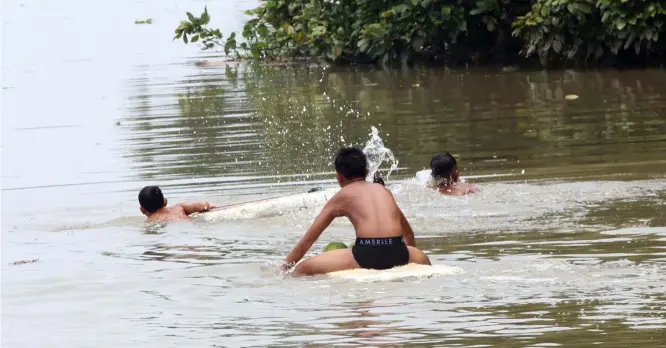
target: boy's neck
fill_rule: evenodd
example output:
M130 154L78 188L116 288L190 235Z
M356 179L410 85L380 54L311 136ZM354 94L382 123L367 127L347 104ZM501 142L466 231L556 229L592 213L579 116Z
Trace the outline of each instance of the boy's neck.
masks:
M156 212L149 213L148 217L162 213L169 210L167 208L166 206L164 207L163 207L155 211Z
M437 184L437 187L441 189L451 188L457 185L459 183L451 178L448 180Z
M344 187L355 182L361 181L365 181L365 178L357 178L353 179L347 180L343 183L341 183L341 187Z

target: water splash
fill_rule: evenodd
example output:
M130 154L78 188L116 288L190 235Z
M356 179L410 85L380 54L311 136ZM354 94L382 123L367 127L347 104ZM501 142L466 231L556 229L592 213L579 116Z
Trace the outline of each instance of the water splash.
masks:
M368 175L366 178L367 181L372 181L374 175L379 169L382 163L386 160L390 165L386 178L388 180L389 175L398 167L398 161L393 154L391 150L385 147L376 127L372 126L371 129L370 138L363 149L368 161Z

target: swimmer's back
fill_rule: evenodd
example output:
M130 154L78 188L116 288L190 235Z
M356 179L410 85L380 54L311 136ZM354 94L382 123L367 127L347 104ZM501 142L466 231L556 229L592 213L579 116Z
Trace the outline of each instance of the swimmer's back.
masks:
M348 184L339 191L338 210L340 214L349 218L356 231L356 236L362 238L375 238L403 236L403 231L401 221L401 212L389 190L382 185L370 183L363 180Z
M163 209L151 215L146 219L149 221L170 221L184 219L191 219L186 212L182 206L179 204L174 206Z

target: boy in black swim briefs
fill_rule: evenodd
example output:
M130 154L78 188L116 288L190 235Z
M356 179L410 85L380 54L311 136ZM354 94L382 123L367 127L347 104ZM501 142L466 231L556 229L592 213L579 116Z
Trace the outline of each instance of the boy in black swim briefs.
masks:
M341 190L328 201L309 229L289 254L281 268L287 270L299 262L323 232L336 217L346 216L351 222L356 232L356 242L351 249L341 249L329 251L313 257L295 266L294 273L298 275L312 275L357 268L386 269L410 263L416 263L430 265L430 261L424 253L415 247L414 234L409 224L390 191L380 184L370 183L365 180L368 172L366 157L359 148L343 148L337 154L335 160L335 169Z

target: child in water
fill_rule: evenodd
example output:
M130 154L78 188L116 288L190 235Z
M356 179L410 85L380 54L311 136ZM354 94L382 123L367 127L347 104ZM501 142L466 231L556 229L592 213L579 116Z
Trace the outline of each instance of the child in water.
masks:
M366 156L359 148L343 148L336 154L335 167L338 182L341 188L326 204L311 226L289 254L281 268L284 272L295 265L295 275L313 275L358 268L373 269L387 269L410 263L416 263L430 265L430 260L423 252L414 247L415 242L413 231L390 191L381 184L370 183L365 180L368 173ZM351 249L342 249L325 252L296 265L336 217L346 216L355 228L356 241Z
M434 181L434 185L438 190L442 194L460 196L478 192L478 189L473 185L459 182L459 173L456 160L450 153L447 152L434 156L431 161L431 176Z
M206 202L199 202L181 203L167 208L167 200L158 186L146 186L139 193L138 198L140 205L140 211L147 216L147 221L167 221L183 219L190 219L189 214L205 212L216 207Z

